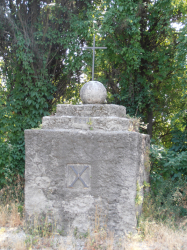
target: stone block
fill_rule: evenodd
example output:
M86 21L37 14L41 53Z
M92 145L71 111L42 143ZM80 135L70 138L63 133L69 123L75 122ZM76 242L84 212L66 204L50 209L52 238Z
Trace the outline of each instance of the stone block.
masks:
M25 130L25 147L26 151L25 180L25 207L27 218L35 214L50 213L59 229L62 229L67 232L76 228L81 232L94 228L95 217L99 215L101 226L106 224L108 229L119 235L123 235L127 232L134 231L137 223L137 215L141 213L141 205L135 204L137 182L142 186L144 180L148 181L149 174L145 167L146 153L149 147L149 136L136 132L128 131L128 126L123 130L123 122L125 115L125 109L124 114L115 118L111 110L114 108L120 113L123 108L113 105L99 105L104 113L109 113L106 117L106 121L114 119L114 130L109 130L102 116L99 118L103 129L98 129L95 125L92 130L82 128L76 129L72 126L74 117L93 118L95 118L93 109L98 116L98 105L94 106L80 105L71 106L65 105L58 105L56 116L43 119L44 128L37 130ZM69 125L65 124L66 119L70 119ZM90 115L87 117L84 113L85 109ZM58 126L53 122L58 120ZM143 188L140 193L143 197ZM120 123L121 129L117 129Z
M67 116L90 117L126 117L126 108L123 106L112 104L91 104L81 105L77 105L63 104L65 105L58 104L57 107L57 111L56 116Z

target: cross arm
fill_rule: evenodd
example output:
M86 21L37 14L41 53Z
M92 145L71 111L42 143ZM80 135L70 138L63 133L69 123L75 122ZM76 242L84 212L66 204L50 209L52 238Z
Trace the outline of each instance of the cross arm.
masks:
M94 47L94 49L107 49L107 47ZM82 48L85 49L93 49L93 47L84 47L86 48Z

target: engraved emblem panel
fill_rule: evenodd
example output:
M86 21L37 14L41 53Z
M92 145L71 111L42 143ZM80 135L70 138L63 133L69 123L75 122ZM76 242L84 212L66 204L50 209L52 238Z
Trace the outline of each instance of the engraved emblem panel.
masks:
M68 164L67 167L67 183L66 187L68 188L75 189L89 189L91 181L90 182L91 176L91 166L86 164Z

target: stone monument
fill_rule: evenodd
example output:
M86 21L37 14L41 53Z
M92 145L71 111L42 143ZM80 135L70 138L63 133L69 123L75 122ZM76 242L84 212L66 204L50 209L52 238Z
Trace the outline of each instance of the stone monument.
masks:
M59 230L63 230L67 232L76 228L79 232L85 232L94 228L94 222L95 216L100 217L100 223L102 227L106 226L108 230L113 231L120 236L127 232L134 231L137 223L137 217L141 212L141 202L136 202L143 197L143 181L148 182L149 177L148 160L147 155L149 147L149 135L139 134L134 125L134 120L126 117L126 107L110 104L105 104L106 94L105 88L100 82L92 81L83 86L80 93L84 105L65 105L61 104L57 105L57 113L53 116L43 117L42 129L37 129L25 130L25 144L26 154L25 177L25 207L27 219L37 214L48 214L49 220L55 222Z

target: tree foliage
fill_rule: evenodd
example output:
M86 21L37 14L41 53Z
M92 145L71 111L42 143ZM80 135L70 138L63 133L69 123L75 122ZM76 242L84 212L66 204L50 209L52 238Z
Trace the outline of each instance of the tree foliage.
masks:
M1 84L0 89L1 94L0 117L0 164L1 168L0 173L0 180L4 181L4 177L9 177L17 172L23 175L24 171L24 129L37 127L41 122L42 117L52 112L54 105L64 97L68 88L75 88L75 83L79 81L80 72L82 65L82 60L81 56L75 56L80 54L80 46L84 41L86 34L85 26L88 26L86 14L86 10L90 5L89 1L71 1L57 0L55 5L48 5L51 1L28 0L30 1L20 0L6 0L1 4L0 11L0 55L3 59L2 71L5 81L5 85Z
M99 32L105 39L104 45L108 47L105 53L105 56L101 55L99 59L100 65L97 69L103 72L98 77L101 81L105 83L109 91L112 95L110 101L119 104L126 106L127 112L131 115L141 116L145 123L149 123L147 131L150 135L165 140L164 136L170 134L170 130L167 132L168 121L176 113L182 109L185 109L186 98L181 99L184 94L186 86L186 52L187 40L185 35L187 30L186 19L187 3L184 1L162 0L155 1L147 0L140 1L134 0L129 1L115 0L113 1L104 1L100 9L95 15L97 20ZM178 31L172 27L172 22L179 22L183 24L183 28ZM103 18L101 14L104 10Z

